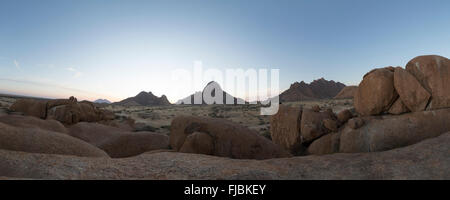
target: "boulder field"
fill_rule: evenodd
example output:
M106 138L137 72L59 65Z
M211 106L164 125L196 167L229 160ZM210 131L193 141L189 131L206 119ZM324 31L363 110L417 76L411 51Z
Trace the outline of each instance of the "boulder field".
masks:
M170 146L176 151L188 153L202 153L210 155L240 159L265 159L290 156L290 154L282 148L253 130L251 130L244 126L225 120L211 118L188 116L179 116L172 120L170 136Z
M70 125L71 124L75 124L79 122L96 122L104 120L110 120L114 119L114 114L105 110L98 109L93 103L86 101L78 102L76 98L71 97L68 99L46 100L30 99L18 99L15 103L11 105L9 109L14 112L19 112L24 114L24 115L37 117L43 119L53 119L59 121L64 124Z
M450 63L447 58L432 55L417 57L408 62L405 69L398 67L388 67L374 69L364 75L363 79L356 89L354 100L356 115L346 109L336 115L331 111L322 111L316 106L311 110L298 107L290 107L281 105L278 113L271 117L271 134L273 142L281 146L295 155L314 154L319 155L337 153L377 152L389 150L414 144L428 138L436 137L450 130L450 105L446 103L450 102L450 73Z
M354 106L356 110L361 116L380 115L388 113L395 114L399 114L410 111L415 112L435 109L450 108L450 60L444 57L435 55L429 55L425 56L418 56L407 63L405 69L398 67L388 67L375 69L366 74L356 90L354 100Z

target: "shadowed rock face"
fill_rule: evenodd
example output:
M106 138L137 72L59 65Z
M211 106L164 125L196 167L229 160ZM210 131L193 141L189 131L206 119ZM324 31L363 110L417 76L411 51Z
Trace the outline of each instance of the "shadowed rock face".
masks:
M321 156L313 156L284 158L265 160L239 160L196 154L174 153L168 152L145 154L130 158L122 159L94 158L85 158L69 156L37 154L0 150L0 176L9 177L43 179L450 179L450 172L447 168L450 164L450 132L435 138L429 139L414 145L389 151L373 153L336 154Z
M161 149L169 149L169 140L168 135L144 131L142 132L129 132L121 129L100 124L82 122L69 127L69 135L87 142L103 150L108 153L108 155L114 158L118 158L134 156L149 151Z
M170 146L175 150L182 152L187 149L182 146L191 146L190 144L195 143L201 151L194 151L196 153L200 153L204 152L203 149L207 149L212 155L240 159L266 159L280 157L286 157L290 155L287 152L279 146L273 143L255 131L243 126L226 120L222 120L211 118L188 116L180 116L172 120L170 138ZM195 149L189 148L187 152L192 153ZM201 133L209 135L210 137L202 136L198 134ZM199 136L191 137L192 133Z
M282 102L298 101L307 100L322 99L335 97L345 86L345 85L339 82L335 82L332 80L328 81L322 78L313 81L309 85L302 81L301 83L296 82L291 84L290 88L279 95L281 103Z

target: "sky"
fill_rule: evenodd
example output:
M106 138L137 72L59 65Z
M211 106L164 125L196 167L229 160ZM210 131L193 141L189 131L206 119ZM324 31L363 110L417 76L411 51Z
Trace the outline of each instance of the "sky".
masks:
M282 0L274 1L256 0L166 0L162 1L140 0L0 0L0 93L57 98L75 96L79 99L93 100L101 98L117 101L137 94L141 91L149 91L158 96L165 94L172 103L202 88L193 88L180 91L178 86L189 84L171 79L172 72L177 69L192 70L195 61L201 61L205 69L223 70L229 68L256 69L280 69L280 92L286 89L295 81L310 82L321 77L351 85L357 85L365 73L376 67L395 66L405 66L407 62L418 55L435 54L450 58L450 0Z

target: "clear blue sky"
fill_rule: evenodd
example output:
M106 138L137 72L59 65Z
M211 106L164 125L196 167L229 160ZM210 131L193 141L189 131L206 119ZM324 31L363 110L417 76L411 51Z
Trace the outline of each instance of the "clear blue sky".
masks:
M201 60L206 68L280 68L281 89L287 89L291 83L303 80L307 82L322 77L350 84L358 84L364 73L375 67L394 66L404 66L407 61L418 55L435 54L450 57L450 1L446 0L313 0L268 1L256 0L224 1L214 0L195 1L187 0L180 1L86 0L27 0L0 0L0 92L53 97L67 97L73 94L81 99L109 98L114 101L134 95L143 90L159 95L166 94L172 103L185 96L174 92L173 87L180 83L170 83L170 71L177 68L192 69L193 61Z

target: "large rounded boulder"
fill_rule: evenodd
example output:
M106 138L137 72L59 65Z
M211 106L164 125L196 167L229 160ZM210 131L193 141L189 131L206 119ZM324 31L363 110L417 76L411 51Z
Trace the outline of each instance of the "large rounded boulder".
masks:
M108 157L108 155L103 151L81 140L59 133L38 128L24 128L11 126L0 122L0 149L33 153L51 154L72 155L86 157Z
M53 120L43 120L39 118L31 116L11 115L3 115L5 116L0 116L0 122L17 127L30 128L39 128L45 130L67 134L68 132L66 128L59 121Z
M431 94L431 98L430 109L449 108L450 106L450 60L444 57L435 55L429 55L425 56L419 56L415 58L408 62L406 66L406 70L414 76L427 91Z
M426 139L438 136L446 132L450 131L450 123L448 123L450 118L450 109L440 109L438 110L406 113L402 115L397 115L373 116L353 119L359 119L364 121L364 125L356 129L348 125L341 131L340 144L340 152L347 153L383 151L411 145Z
M259 134L255 131L241 125L233 123L229 121L209 118L190 116L179 116L172 120L170 138L170 146L175 150L181 152L185 149L183 146L193 146L189 144L196 143L196 147L202 150L193 152L191 147L186 153L201 153L206 151L207 152L213 152L209 155L239 159L265 159L291 156L284 149ZM214 147L212 151L210 151L210 146ZM190 136L193 134L197 134L194 136Z
M394 74L392 68L382 68L373 70L364 76L363 80L359 85L354 98L354 106L357 112L361 115L365 116L382 114L383 112L387 111L394 102L397 99L398 95L394 87Z
M46 100L26 99L19 99L13 103L10 107L9 109L14 112L20 112L24 114L24 115L33 116L40 118L45 119L47 114L47 102Z
M169 139L167 135L158 133L148 132L133 132L125 131L121 129L104 125L102 124L81 122L74 125L69 128L69 134L74 137L78 138L91 144L107 152L111 157L116 158L135 156L149 151L169 148Z

